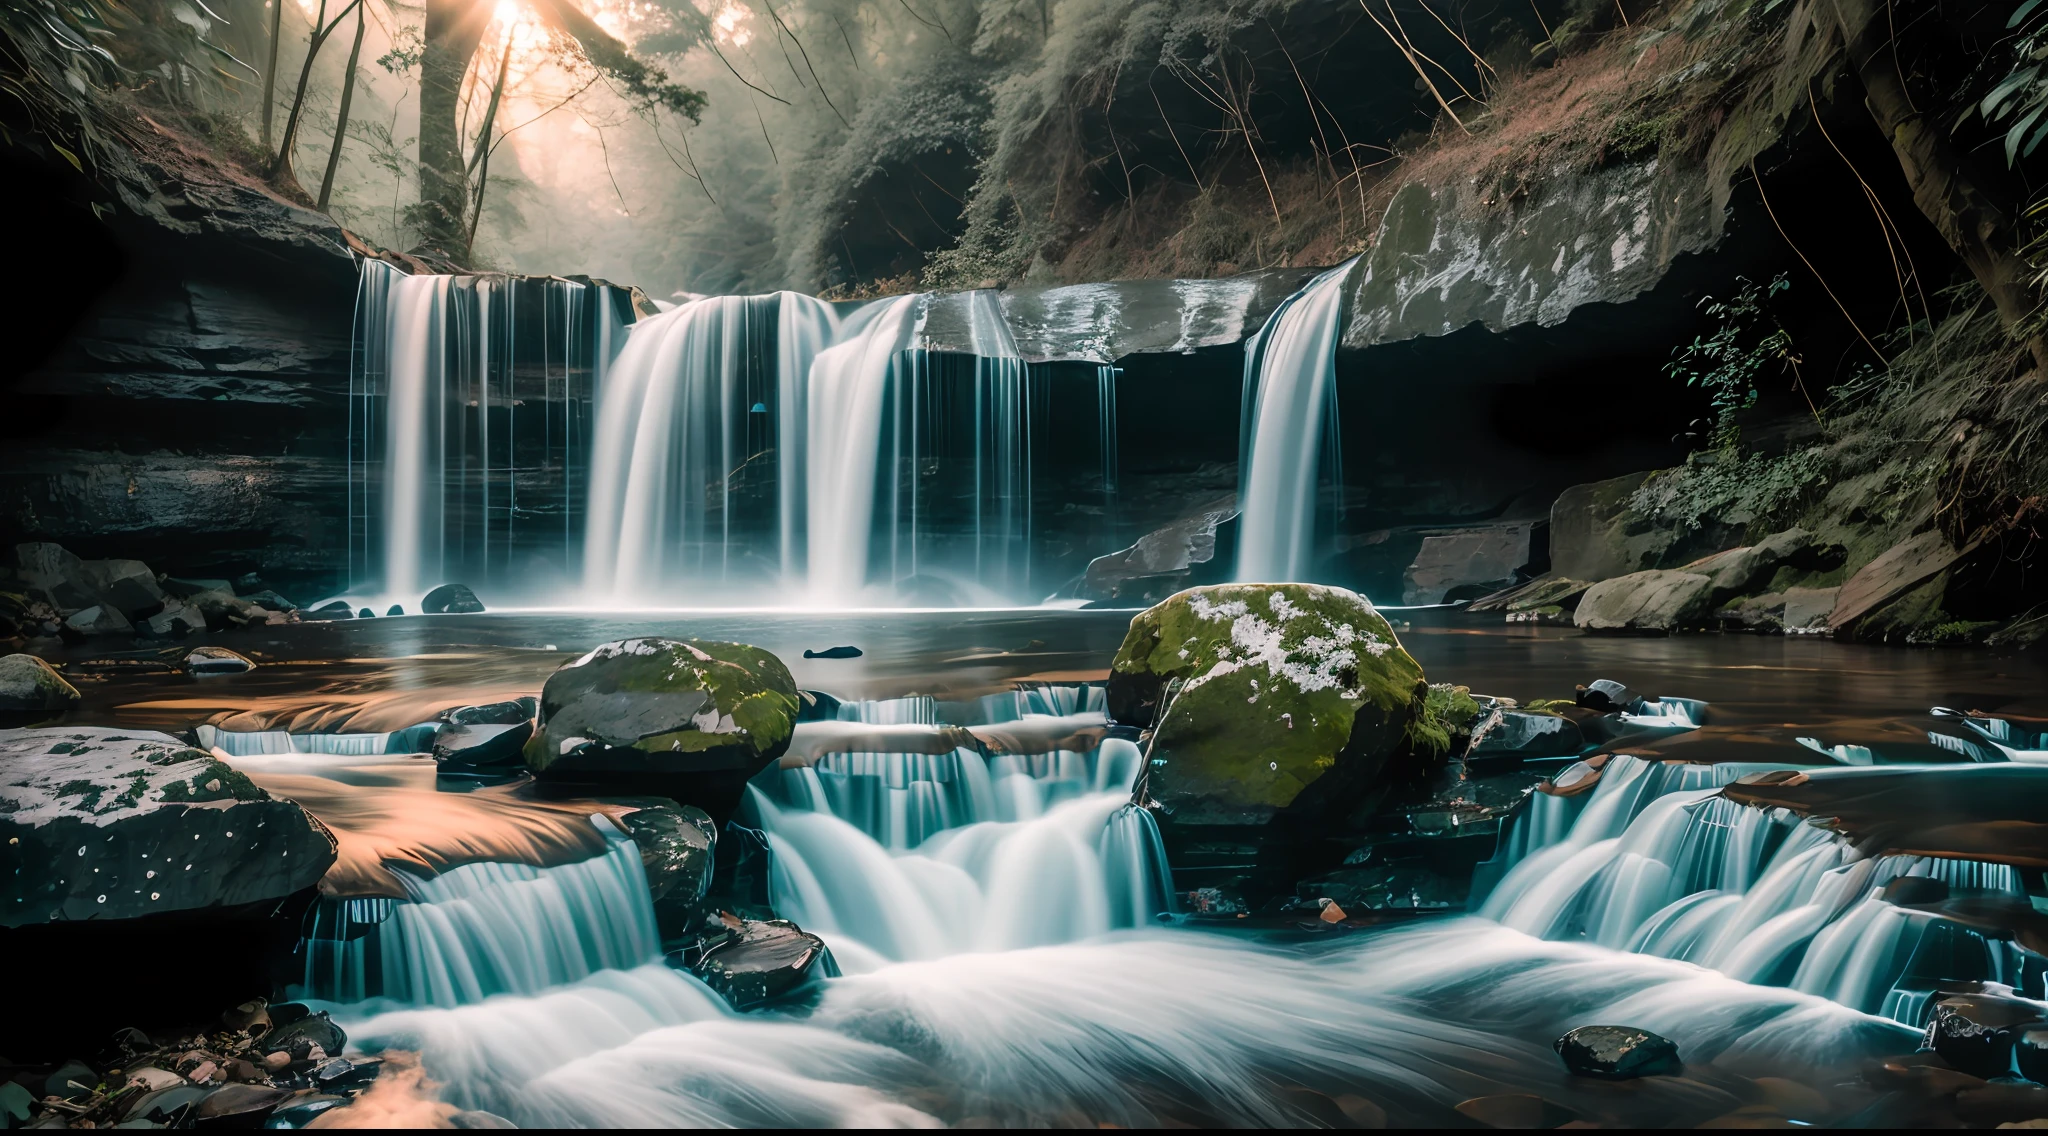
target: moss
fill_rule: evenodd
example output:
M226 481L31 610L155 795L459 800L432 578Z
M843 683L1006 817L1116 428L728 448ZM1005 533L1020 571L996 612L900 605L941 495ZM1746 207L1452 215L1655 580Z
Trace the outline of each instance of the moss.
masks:
M609 746L658 753L690 754L739 746L755 754L779 753L791 737L800 705L794 681L780 659L768 651L747 644L649 638L607 644L552 674L544 688L541 712L543 727L526 748L529 764L544 769L561 755L561 746L572 737L596 739ZM655 719L652 725L676 727L648 736L610 729L621 709L617 694L681 695L700 691L709 699L695 712L675 706L655 713L683 716L681 721ZM718 728L706 728L705 719L716 717Z
M1222 585L1185 591L1137 616L1112 665L1112 682L1125 704L1146 701L1132 690L1165 691L1178 682L1156 734L1154 753L1167 763L1156 771L1152 794L1250 814L1283 808L1342 761L1378 762L1405 744L1424 697L1423 670L1401 646L1391 626L1363 598L1342 589L1287 583L1283 585Z
M1445 683L1429 684L1427 695L1409 728L1409 735L1418 748L1434 754L1444 754L1451 748L1452 734L1466 732L1479 712L1478 704L1470 695L1469 688Z
M96 811L101 796L107 791L107 787L90 780L74 780L64 784L56 791L59 797L79 797L78 801L73 807L78 811L90 813Z

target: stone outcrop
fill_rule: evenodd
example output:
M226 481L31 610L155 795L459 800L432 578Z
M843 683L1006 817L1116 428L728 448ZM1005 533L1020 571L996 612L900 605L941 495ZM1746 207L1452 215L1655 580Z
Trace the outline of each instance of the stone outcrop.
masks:
M64 710L76 705L81 699L80 693L45 661L37 656L25 654L10 654L0 658L0 710L53 712Z
M0 829L8 839L0 847L0 926L18 927L55 921L118 920L275 900L312 886L335 860L335 841L322 826L294 802L273 797L226 764L165 734L93 727L0 731Z
M1574 612L1574 623L1583 629L1599 631L1628 630L1664 633L1705 624L1715 612L1736 598L1768 586L1782 568L1839 563L1841 549L1817 545L1808 531L1794 529L1772 535L1755 545L1728 550L1675 569L1652 569L1604 580L1585 591Z
M553 781L626 787L698 805L721 821L736 804L746 781L782 755L789 746L800 703L795 684L783 663L771 653L744 644L645 638L606 643L551 674L543 689L536 732L524 750L527 764L542 778Z
M1140 793L1180 823L1258 825L1296 804L1312 786L1315 808L1343 809L1354 802L1408 746L1427 693L1422 671L1382 616L1363 598L1340 588L1290 585L1222 585L1186 591L1136 617L1111 667L1109 711L1118 722L1153 727L1150 762Z
M1140 353L1190 353L1200 348L1233 345L1255 333L1275 308L1318 272L1314 269L1273 269L1214 279L1178 280L1128 280L1049 287L1023 286L994 291L939 294L929 298L924 314L923 334L932 350L966 353L987 352L988 315L998 315L1010 347L1030 362L1063 360L1106 364Z
M1078 599L1117 604L1155 603L1192 584L1212 582L1230 571L1234 552L1235 521L1238 514L1234 497L1209 504L1197 513L1146 534L1128 548L1091 560L1075 592Z

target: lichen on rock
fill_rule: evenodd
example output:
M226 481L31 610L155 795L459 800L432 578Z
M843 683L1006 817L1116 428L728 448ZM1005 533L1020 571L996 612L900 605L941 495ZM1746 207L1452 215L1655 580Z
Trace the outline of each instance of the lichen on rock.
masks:
M1364 598L1344 589L1304 584L1221 585L1185 591L1136 616L1113 664L1108 694L1112 716L1128 724L1156 726L1145 791L1152 800L1188 821L1231 824L1260 823L1296 802L1310 785L1338 773L1320 792L1336 806L1371 784L1395 753L1413 753L1428 691L1420 665L1402 648L1391 626Z

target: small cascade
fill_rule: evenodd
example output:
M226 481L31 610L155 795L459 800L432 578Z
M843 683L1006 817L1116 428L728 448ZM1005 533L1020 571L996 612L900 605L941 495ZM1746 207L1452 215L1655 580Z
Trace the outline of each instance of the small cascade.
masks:
M977 581L1008 593L1029 585L1031 520L1032 386L1028 370L993 291L979 290L969 293L970 339L974 355L974 576Z
M1103 364L1096 367L1098 441L1101 463L1101 477L1106 506L1114 504L1118 481L1117 386L1123 370L1113 365Z
M1242 438L1240 446L1240 541L1236 577L1248 581L1300 581L1310 573L1319 491L1319 469L1341 490L1342 480L1334 357L1341 332L1343 287L1354 260L1320 274L1275 310L1246 348Z
M2018 873L2006 866L1908 856L1866 857L1833 833L1782 810L1754 810L1721 797L1718 790L1743 776L1774 767L1743 764L1671 765L1624 756L1610 760L1591 793L1565 797L1535 793L1506 836L1499 859L1508 870L1484 901L1482 915L1545 939L1577 940L1704 965L1743 982L1785 986L1917 1027L1936 980L1970 978L2019 984L2025 981L2018 950L1923 912L1896 906L1879 898L1886 884L1903 876L1932 877L1959 893L2026 899ZM1575 769L1559 776L1564 785L1584 774Z
M535 994L606 970L635 967L658 958L661 949L638 847L601 815L593 819L607 834L604 855L548 869L505 863L469 863L428 878L400 871L407 893L405 900L328 900L317 905L305 941L304 987L296 996L351 1003L377 998L413 1005L448 1007L473 1004L499 994Z
M636 324L599 398L589 489L584 584L594 594L614 601L655 602L679 584L724 581L754 553L746 578L771 576L787 561L787 525L753 532L747 519L770 516L778 499L787 507L791 462L800 462L804 446L778 446L778 423L768 404L779 406L784 435L794 413L802 413L802 380L838 322L832 307L811 297L785 292L763 296L702 298Z
M900 354L909 346L921 297L910 294L869 304L849 317L839 342L819 353L811 368L804 432L808 589L821 601L845 603L857 600L868 582L870 549L877 509L877 483L883 456L885 416L890 409L892 392L899 401L903 384L890 381L901 373Z
M415 607L424 591L446 580L513 590L567 579L580 555L585 468L590 458L590 407L622 328L622 294L607 286L566 280L484 276L408 275L379 260L363 263L353 339L349 410L350 592L364 599Z
M217 749L233 758L294 754L309 754L351 757L424 753L431 749L439 723L430 722L395 731L367 733L308 733L294 734L284 731L230 731L203 724L196 727L195 734L201 749Z

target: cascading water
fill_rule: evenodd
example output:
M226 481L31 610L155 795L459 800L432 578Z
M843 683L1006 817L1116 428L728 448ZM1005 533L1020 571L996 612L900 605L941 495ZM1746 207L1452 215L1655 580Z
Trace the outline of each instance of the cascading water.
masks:
M353 341L349 417L350 592L366 600L386 598L411 608L426 589L448 580L510 589L566 580L580 555L584 465L589 461L589 408L622 326L614 288L574 281L487 276L410 275L371 259L362 268Z
M1355 259L1321 274L1277 308L1247 346L1240 458L1240 539L1236 578L1247 581L1299 581L1309 579L1317 510L1319 470L1328 470L1341 491L1342 479L1336 403L1335 356L1343 313L1343 288Z
M1781 985L1917 1026L1936 980L1965 978L2024 983L2019 950L1924 913L1899 907L1878 898L1887 882L1905 876L1931 876L1962 892L2026 899L2025 889L2011 867L1911 856L1864 857L1838 836L1779 810L1752 810L1718 795L1719 789L1746 775L1776 767L1743 764L1671 765L1624 756L1609 761L1591 793L1572 797L1534 794L1503 845L1508 871L1484 902L1483 915L1542 938L1584 940L1608 947L1698 963L1745 982Z
M849 316L841 341L820 353L812 364L805 410L805 496L807 585L812 597L825 602L845 603L857 601L868 580L885 414L902 352L909 346L921 297L913 295L878 301Z
M599 398L589 489L584 584L591 593L615 601L654 602L679 584L723 581L749 543L735 539L748 514L763 515L757 487L768 475L756 466L759 455L776 450L784 509L792 507L787 479L805 452L802 444L780 446L767 403L780 406L784 440L804 401L802 379L834 331L836 316L829 304L792 292L764 296L702 298L636 324ZM785 543L773 564L787 563L787 524L772 534L754 534ZM749 577L773 575L757 563Z

